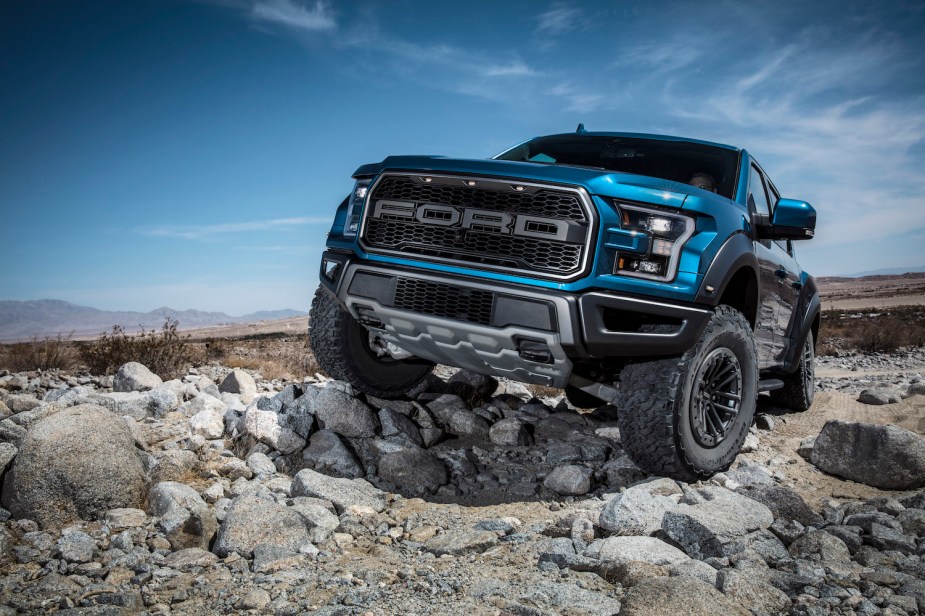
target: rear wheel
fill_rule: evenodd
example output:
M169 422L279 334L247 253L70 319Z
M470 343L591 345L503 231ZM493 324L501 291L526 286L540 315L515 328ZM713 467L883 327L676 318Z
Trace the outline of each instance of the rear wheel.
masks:
M633 461L645 471L689 482L708 477L729 467L743 444L754 415L757 395L758 373L754 339L749 323L740 312L723 304L716 308L699 341L680 357L637 363L626 366L620 374L619 393L616 402L622 443Z
M418 359L399 360L392 357L383 341L360 324L323 287L319 287L313 300L309 320L309 340L316 359L324 372L332 378L349 382L360 392L382 398L394 398L399 397L420 383L431 371L434 364Z
M814 377L815 358L814 353L814 338L811 330L807 335L802 345L800 362L797 369L794 373L783 377L784 387L771 392L772 402L799 412L807 411L813 402L815 388Z

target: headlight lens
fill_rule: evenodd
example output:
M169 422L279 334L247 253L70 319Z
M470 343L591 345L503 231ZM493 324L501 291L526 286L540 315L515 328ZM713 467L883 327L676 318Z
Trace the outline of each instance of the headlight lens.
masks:
M645 233L649 239L646 253L621 252L617 254L614 266L614 273L664 281L672 280L675 276L680 250L694 232L694 219L681 214L620 203L616 203L621 219L621 227L625 229Z
M350 195L348 202L347 216L344 227L344 237L355 237L358 233L360 218L367 195L371 180L367 179L363 179L357 181Z

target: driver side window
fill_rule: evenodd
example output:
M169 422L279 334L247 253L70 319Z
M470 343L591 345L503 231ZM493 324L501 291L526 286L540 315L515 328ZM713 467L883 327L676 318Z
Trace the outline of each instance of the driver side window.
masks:
M760 171L753 165L750 168L749 191L748 204L755 214L767 215L769 218L771 214L771 209Z

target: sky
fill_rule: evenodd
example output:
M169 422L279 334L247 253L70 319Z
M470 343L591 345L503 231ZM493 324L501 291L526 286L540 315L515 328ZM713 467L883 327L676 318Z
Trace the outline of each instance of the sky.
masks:
M355 168L393 154L431 154L484 159L532 136L573 131L580 121L590 130L673 134L735 145L753 152L785 197L808 200L818 211L817 237L796 247L802 267L819 276L925 264L925 1L908 2L546 2L535 0L500 2L254 0L6 1L0 4L0 300L60 299L104 309L146 311L162 306L222 311L237 315L263 309L307 309L318 280L318 262L335 208L351 188Z

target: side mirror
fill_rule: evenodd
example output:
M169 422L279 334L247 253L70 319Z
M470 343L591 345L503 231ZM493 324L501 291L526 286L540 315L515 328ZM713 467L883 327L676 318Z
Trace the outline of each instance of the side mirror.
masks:
M758 226L759 235L763 239L782 240L786 239L795 240L813 239L816 220L816 211L808 202L783 198L778 200L773 215L769 224L762 221Z

